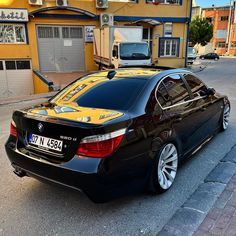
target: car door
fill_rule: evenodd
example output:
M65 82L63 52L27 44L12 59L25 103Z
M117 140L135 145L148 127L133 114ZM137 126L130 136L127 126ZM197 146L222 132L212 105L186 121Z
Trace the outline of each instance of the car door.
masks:
M189 87L193 96L193 102L195 105L195 107L193 111L195 114L194 116L195 120L193 120L193 125L196 125L196 139L197 139L201 142L203 141L217 129L219 125L219 121L221 116L223 103L222 100L217 98L217 96L213 95L207 95L207 86L198 78L194 75L190 73L187 73L183 75L184 79Z
M182 153L186 153L193 148L194 144L196 140L196 130L198 126L193 124L193 118L197 122L202 122L199 120L197 120L197 115L192 112L195 107L195 103L192 102L192 98L189 90L185 83L180 74L173 74L164 78L157 88L156 97L163 110L163 112L166 117L167 127L170 127L173 134L181 143L182 149Z

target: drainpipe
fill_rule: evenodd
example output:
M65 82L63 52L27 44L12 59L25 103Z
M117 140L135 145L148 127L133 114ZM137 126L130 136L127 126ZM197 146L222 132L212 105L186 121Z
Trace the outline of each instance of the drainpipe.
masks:
M227 54L231 53L230 52L231 44L231 37L232 21L232 0L230 0L230 5L229 20L228 24L227 37L227 43L228 45L227 50Z
M190 0L190 11L189 18L187 24L187 31L186 42L185 57L185 67L187 67L188 57L188 51L189 35L189 28L192 16L192 0Z

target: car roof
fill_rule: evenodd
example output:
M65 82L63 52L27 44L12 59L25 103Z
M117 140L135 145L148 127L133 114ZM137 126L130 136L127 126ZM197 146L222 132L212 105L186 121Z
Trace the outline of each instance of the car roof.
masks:
M119 68L121 69L117 69L111 70L101 71L90 74L82 79L83 80L94 78L106 78L109 72L114 71L114 75L115 74L113 78L125 78L144 79L151 79L157 77L163 77L170 74L179 73L188 73L190 72L185 69L168 69L150 68Z
M71 104L78 97L90 89L102 83L119 79L138 79L147 80L148 88L149 85L152 90L154 85L159 82L162 78L171 74L178 73L190 73L186 70L182 69L174 69L164 70L152 68L134 68L130 69L121 69L95 72L87 75L77 80L70 84L64 89L54 96L51 100L53 103L60 104ZM110 79L108 77L108 73L114 71L115 76Z

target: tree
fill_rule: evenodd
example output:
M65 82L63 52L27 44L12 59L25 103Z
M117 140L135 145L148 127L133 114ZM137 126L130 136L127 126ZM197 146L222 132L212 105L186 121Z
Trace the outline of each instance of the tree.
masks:
M194 18L190 24L190 42L194 44L200 44L203 46L207 45L208 41L209 43L213 36L213 26L208 20L204 18L196 17L195 20Z

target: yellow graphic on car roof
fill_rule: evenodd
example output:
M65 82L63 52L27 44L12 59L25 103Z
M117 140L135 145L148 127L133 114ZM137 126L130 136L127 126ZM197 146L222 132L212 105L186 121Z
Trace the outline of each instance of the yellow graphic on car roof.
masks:
M96 124L101 124L121 116L124 114L122 113L117 111L95 108L89 108L70 105L71 106L61 106L43 107L35 108L28 111L31 113L36 114L42 116L56 117L57 118L67 119L80 122Z

